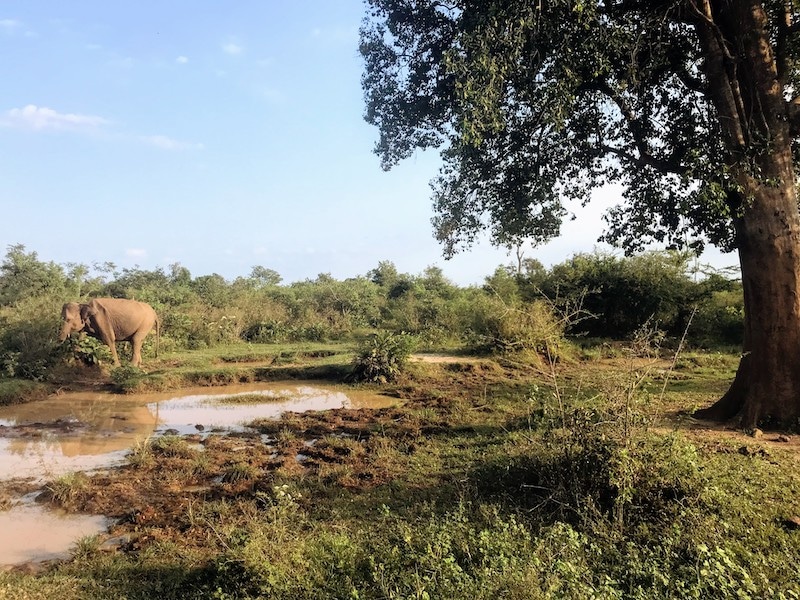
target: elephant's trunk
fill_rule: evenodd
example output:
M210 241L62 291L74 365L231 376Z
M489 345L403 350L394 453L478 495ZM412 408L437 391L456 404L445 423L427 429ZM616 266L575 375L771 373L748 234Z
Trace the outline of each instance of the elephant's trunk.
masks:
M62 342L67 339L71 333L71 329L69 323L65 322L62 327L58 339L59 342Z

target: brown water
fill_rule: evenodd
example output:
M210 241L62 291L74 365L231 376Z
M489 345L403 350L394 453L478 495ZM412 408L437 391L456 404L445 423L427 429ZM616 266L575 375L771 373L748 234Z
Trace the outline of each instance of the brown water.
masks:
M133 444L149 436L166 432L203 435L216 430L239 431L256 418L278 418L282 413L339 408L378 408L392 405L395 401L386 397L330 385L292 382L250 384L210 388L198 388L159 394L119 395L100 393L66 393L37 402L0 408L0 480L22 479L40 483L66 473L102 469L121 464ZM0 565L11 565L67 556L75 539L104 531L108 525L106 518L75 515L63 516L35 505L28 499L19 499L18 505L0 514ZM220 403L221 398L244 394L264 395L264 403Z
M35 505L26 503L4 512L0 512L0 566L6 566L40 562L67 557L76 540L84 537L97 534L105 530L111 523L106 517L91 515L67 515Z

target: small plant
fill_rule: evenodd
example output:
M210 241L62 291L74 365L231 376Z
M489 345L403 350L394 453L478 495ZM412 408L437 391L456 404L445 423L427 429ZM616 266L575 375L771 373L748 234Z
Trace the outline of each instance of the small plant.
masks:
M98 366L103 363L109 364L113 361L111 353L108 347L100 341L92 337L85 335L76 335L69 338L67 346L69 352L74 359L80 363L89 366Z
M112 370L110 375L112 381L119 391L124 393L128 393L136 391L147 377L145 373L140 369L131 365L123 365Z
M348 380L358 382L384 383L395 380L402 371L415 345L414 337L405 333L382 332L375 335L366 342L359 350L353 364L353 369Z
M86 475L81 472L73 472L62 475L45 486L50 498L52 502L64 507L68 507L73 504L81 492L86 489L88 482Z
M258 475L258 469L247 463L238 462L228 467L222 475L222 481L228 483L237 483L243 481L252 481L256 479Z
M194 456L195 452L184 439L176 435L165 435L151 439L150 448L154 454L166 457L189 458Z
M135 442L127 456L128 463L136 467L146 467L152 464L154 460L154 455L151 446L151 438L149 437L143 439L139 439Z
M72 553L74 559L90 559L98 554L102 543L102 538L98 535L91 535L80 538L75 542Z

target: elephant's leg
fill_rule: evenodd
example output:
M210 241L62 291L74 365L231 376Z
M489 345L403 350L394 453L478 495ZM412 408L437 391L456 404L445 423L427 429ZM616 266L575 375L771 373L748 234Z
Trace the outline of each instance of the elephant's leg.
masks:
M142 335L136 333L131 337L132 353L132 359L131 364L136 367L139 367L141 363L141 351L146 334Z
M114 337L106 335L100 336L101 341L109 347L115 366L120 366L120 363L116 347L116 341Z

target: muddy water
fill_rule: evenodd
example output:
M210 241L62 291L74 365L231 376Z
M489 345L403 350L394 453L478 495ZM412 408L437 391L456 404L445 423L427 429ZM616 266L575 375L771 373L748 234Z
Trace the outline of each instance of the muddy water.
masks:
M0 566L18 565L28 563L35 563L66 557L77 539L103 532L111 523L106 517L90 515L66 515L31 504L25 504L0 513L0 537L2 544L0 551Z
M395 403L391 398L333 386L294 382L250 384L210 388L197 388L168 393L133 395L116 395L104 393L66 393L37 402L0 408L0 487L3 480L22 479L40 483L66 473L111 467L121 463L133 444L151 435L168 432L181 434L239 430L255 418L277 418L284 412L347 408L384 407ZM75 539L104 531L108 525L103 517L60 516L35 505L28 499L17 499L17 506L0 514L0 565L10 565L66 556ZM249 396L246 402L220 402L221 399L244 394L263 396L263 402L253 402Z
M39 480L50 479L67 472L83 471L111 466L123 460L128 450L135 442L155 433L170 431L183 434L225 430L242 430L245 424L257 418L277 418L285 411L298 411L390 406L394 401L384 396L314 383L293 383L250 384L212 388L197 388L168 393L133 395L117 395L102 393L67 393L38 402L0 408L0 480L15 478ZM242 394L259 394L264 396L264 403L221 403L219 399Z

